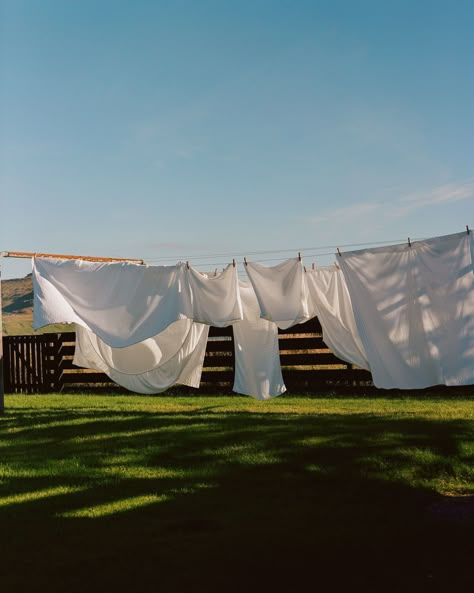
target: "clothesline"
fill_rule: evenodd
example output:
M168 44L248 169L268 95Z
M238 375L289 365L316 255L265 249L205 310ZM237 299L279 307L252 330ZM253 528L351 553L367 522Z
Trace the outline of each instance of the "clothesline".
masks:
M275 254L310 252L312 253L302 253L305 258L321 258L334 256L337 250L356 247L367 247L402 243L407 239L392 239L383 241L359 243L352 243L311 247L267 250L257 251L233 252L193 255L168 256L157 258L126 258L55 254L28 252L5 251L0 253L3 257L16 258L49 257L60 259L78 259L87 261L108 262L127 262L156 265L160 263L166 265L170 262L192 262L193 268L208 268L204 271L210 275L217 273L221 268L230 264L229 260L221 261L207 261L199 264L196 260L207 260L219 257L231 257L235 263L243 265L248 256ZM282 261L283 257L278 257L251 259L257 263ZM412 239L408 238L408 243L425 240L425 237L416 237ZM240 268L238 274L240 278L246 278L246 274ZM321 252L321 250L331 249L331 251ZM241 257L241 262L234 258ZM312 265L318 265L313 260ZM469 226L465 225L468 232Z
M83 331L82 351L76 360L88 368L103 370L130 386L141 389L161 389L170 382L182 382L180 361L186 361L186 351L179 350L182 339L170 341L175 349L171 377L163 383L164 363L157 360L155 352L162 358L169 328L183 326L184 336L191 330L183 320L199 325L234 326L236 371L234 390L261 399L273 398L284 390L278 359L277 327L283 330L317 316L321 323L324 341L339 358L371 371L376 386L386 388L421 388L436 384L461 385L474 383L474 282L472 272L472 234L467 232L420 241L405 240L399 244L340 252L336 258L340 267L305 267L300 257L294 257L272 267L248 260L245 269L249 282L238 282L236 266L229 265L215 276L208 268L206 275L182 262L174 266L101 265L90 263L49 261L38 257L33 264L35 295L35 329L50 323L77 323L93 334L88 337ZM130 365L135 358L140 362L151 359L158 365L137 374ZM201 362L194 367L196 383L202 369L203 344L198 357Z
M286 254L291 253L306 252L310 251L315 253L303 253L307 257L317 257L334 255L338 247L340 248L365 247L403 242L407 239L392 239L383 241L358 243L351 243L335 245L329 245L299 248L292 248L268 250L237 252L219 253L196 255L178 255L162 257L145 257L146 261L155 263L158 262L183 261L188 261L200 259L211 259L224 257L237 258L241 258L258 255L265 255L281 253ZM225 262L211 262L200 264L192 264L195 266L214 266L228 264L229 260ZM279 261L283 258L270 258L260 259L255 260L259 262L266 261ZM415 241L425 239L421 237L412 239ZM321 250L332 250L327 252L321 252Z
M292 248L256 251L234 252L218 253L194 255L179 255L160 257L130 258L58 254L35 252L5 251L1 252L2 257L15 258L50 257L60 259L79 259L87 261L118 262L129 261L127 262L145 263L170 262L204 260L227 257L234 259L240 257L243 261L237 261L237 263L244 263L243 258L253 256L275 254L279 253L283 254L303 252L313 252L303 254L307 257L317 257L330 256L334 255L337 248L364 247L402 242L404 239L392 239L383 241L358 243L351 243L335 245L329 245L299 248ZM203 263L193 263L193 267L203 267L207 266L211 268L230 264L228 259L225 261L214 261ZM262 262L281 261L283 257L263 258L256 259L252 261ZM424 240L421 237L412 240ZM320 252L329 249L332 251Z

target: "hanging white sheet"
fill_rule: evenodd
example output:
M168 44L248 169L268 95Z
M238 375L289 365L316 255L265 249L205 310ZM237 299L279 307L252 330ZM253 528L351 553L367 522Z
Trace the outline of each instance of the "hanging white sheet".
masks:
M474 234L472 230L473 229L469 230L469 234L471 250L471 258L473 266L473 274L474 272Z
M251 285L247 282L240 281L240 291L243 308L244 320L233 325L235 358L235 374L233 390L238 393L251 396L258 400L266 400L280 395L286 391L281 371L278 340L278 330L275 323L260 318L260 308L254 291Z
M91 331L81 326L76 325L76 347L73 363L78 366L104 372L115 382L133 392L145 394L161 393L176 383L199 388L209 330L209 326L188 320L181 320L173 323L158 335L122 349L110 347Z
M237 268L230 266L216 277L208 278L183 264L172 266L144 266L127 263L102 263L74 260L62 260L51 258L35 258L33 262L34 306L34 325L35 329L51 323L75 323L90 330L111 347L127 347L159 334L175 321L183 319L194 319L211 325L224 326L242 319L242 309L238 287Z
M363 346L357 329L349 293L342 271L334 266L325 268L308 269L306 275L309 297L315 314L321 323L324 341L334 354L343 360L360 367L369 370L369 366Z
M243 316L242 304L240 297L238 273L236 266L230 265L217 275L202 274L191 267L186 269L186 277L192 298L192 320L217 327L224 327L241 320Z
M339 260L351 297L357 327L368 358L375 385L384 388L422 388L438 384L465 385L474 383L474 292L470 244L471 238L466 232L452 235L401 245L343 253Z
M297 258L288 260L272 267L268 267L250 261L246 266L247 273L256 295L261 311L261 317L277 324L280 329L287 329L292 326L307 321L312 315L308 308L308 301L307 288L304 276L304 269L301 261Z

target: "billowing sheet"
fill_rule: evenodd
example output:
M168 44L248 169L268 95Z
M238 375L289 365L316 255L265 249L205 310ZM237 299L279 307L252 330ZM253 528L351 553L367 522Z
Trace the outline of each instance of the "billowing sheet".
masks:
M261 311L261 317L277 324L280 329L287 329L292 326L307 321L312 315L308 308L308 298L303 266L299 258L287 260L273 267L267 267L257 263L249 262L246 266L247 273L256 295Z
M34 306L34 325L36 329L51 323L75 323L90 330L111 347L123 347L142 342L148 338L158 335L174 322L183 319L194 319L211 325L224 326L242 318L242 309L238 287L237 268L230 266L216 277L208 278L183 264L172 266L145 266L122 262L118 263L100 263L76 260L62 260L50 258L35 258L33 262Z
M474 292L470 244L471 238L466 232L407 244L344 253L338 259L344 274L351 298L356 322L376 386L386 388L422 388L438 384L465 385L474 383Z
M350 297L342 271L333 266L325 268L308 269L306 275L309 297L314 311L320 322L323 330L323 337L324 341L334 354L343 360L360 367L369 370L369 366L362 343L359 336L355 320Z
M253 288L249 283L240 281L240 292L243 306L244 320L233 325L235 357L235 374L233 390L238 393L248 395L260 400L265 400L280 395L286 391L282 376L280 363L277 326L272 322L260 318L260 309Z
M181 320L175 322L158 335L122 349L110 347L91 331L81 326L76 326L76 349L73 363L78 366L103 372L120 385L136 393L149 394L162 392L175 384L181 384L199 388L209 330L209 326L188 320Z

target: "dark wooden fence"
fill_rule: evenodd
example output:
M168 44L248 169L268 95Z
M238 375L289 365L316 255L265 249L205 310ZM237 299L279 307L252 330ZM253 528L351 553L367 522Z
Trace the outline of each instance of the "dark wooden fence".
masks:
M42 393L105 388L121 390L104 374L76 367L72 363L75 345L75 333L57 333L28 336L4 336L4 376L6 393ZM289 391L311 393L322 389L371 385L371 375L366 371L358 369L336 357L323 342L321 326L316 318L279 333L280 356L284 380ZM219 328L211 327L207 347L200 388L205 392L218 391L225 393L232 389L234 373L234 345L232 328Z

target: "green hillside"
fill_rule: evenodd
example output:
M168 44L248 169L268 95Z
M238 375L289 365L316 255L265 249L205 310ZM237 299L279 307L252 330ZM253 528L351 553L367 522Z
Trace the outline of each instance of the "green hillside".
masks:
M37 333L56 332L74 331L73 326L67 325L51 325L36 331L33 330L33 292L32 275L29 274L23 278L3 280L1 284L2 296L3 335L29 335Z

